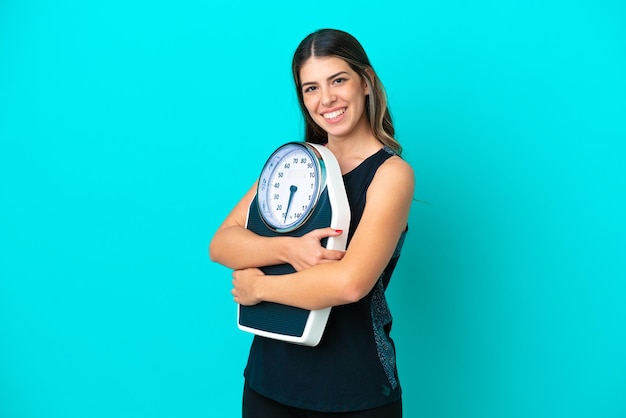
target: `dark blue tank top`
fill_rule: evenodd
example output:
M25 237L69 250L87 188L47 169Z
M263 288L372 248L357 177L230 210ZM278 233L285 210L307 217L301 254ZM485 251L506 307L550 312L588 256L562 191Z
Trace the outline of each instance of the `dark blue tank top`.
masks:
M405 234L403 233L392 257L376 284L366 297L355 303L333 307L321 342L315 347L308 347L257 336L253 341L244 375L251 388L258 393L284 404L304 409L329 412L355 411L373 408L398 400L402 394L397 373L394 343L390 337L392 319L384 293L399 257ZM385 147L365 160L353 170L343 176L344 182L351 211L351 221L348 239L348 245L362 216L366 199L366 192L379 166L395 153Z

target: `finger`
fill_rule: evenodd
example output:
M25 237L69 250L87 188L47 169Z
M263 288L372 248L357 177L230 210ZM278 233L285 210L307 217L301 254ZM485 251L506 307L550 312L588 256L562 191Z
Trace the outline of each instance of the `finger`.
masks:
M323 228L312 231L315 235L317 239L320 239L328 237L341 235L343 232L343 230L326 227L328 228Z
M340 260L344 257L345 253L344 251L330 250L325 249L323 253L323 258L327 260Z

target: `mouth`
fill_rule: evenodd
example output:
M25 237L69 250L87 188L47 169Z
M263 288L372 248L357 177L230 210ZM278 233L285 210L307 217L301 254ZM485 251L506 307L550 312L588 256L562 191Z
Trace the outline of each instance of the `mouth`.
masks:
M346 112L346 108L342 108L331 112L321 114L327 120L332 120L336 119L342 115Z

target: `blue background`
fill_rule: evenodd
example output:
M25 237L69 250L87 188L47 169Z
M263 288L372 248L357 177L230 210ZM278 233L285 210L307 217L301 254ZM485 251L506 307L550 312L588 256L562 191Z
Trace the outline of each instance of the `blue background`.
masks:
M363 43L387 88L399 138L418 180L404 254L389 290L407 417L466 418L530 417L626 417L625 189L626 91L626 5L619 0L515 1L345 2L336 3L160 1L3 0L0 4L0 412L2 418L167 417L237 417L249 336L237 330L228 270L209 261L206 246L219 223L254 180L268 154L284 142L301 138L303 128L290 76L291 53L306 34L321 27L337 27L353 33Z

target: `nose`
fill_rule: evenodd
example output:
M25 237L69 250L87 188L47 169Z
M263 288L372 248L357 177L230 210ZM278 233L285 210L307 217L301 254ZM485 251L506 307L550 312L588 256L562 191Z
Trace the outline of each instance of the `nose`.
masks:
M331 105L336 99L336 96L328 89L322 89L322 105L327 107Z

